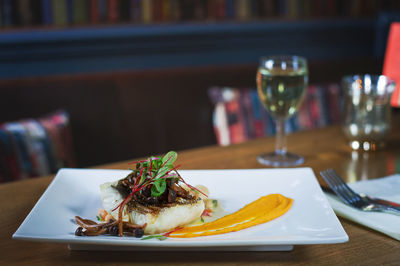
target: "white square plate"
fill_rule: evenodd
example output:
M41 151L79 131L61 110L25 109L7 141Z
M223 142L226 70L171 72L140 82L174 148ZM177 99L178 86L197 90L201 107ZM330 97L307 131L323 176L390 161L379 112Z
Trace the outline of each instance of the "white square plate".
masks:
M84 237L75 236L74 232L77 227L72 221L76 215L94 220L98 210L102 208L99 187L102 183L119 179L124 177L130 172L126 170L111 170L63 169L58 172L55 178L16 232L12 237L18 239L48 242L68 243L71 249L94 249L101 250L105 249L162 250L252 250L256 251L275 250L291 250L293 245L308 244L323 244L340 243L348 241L348 237L322 191L311 168L293 168L288 169L192 170L179 170L182 177L190 184L195 185L202 184L209 188L210 198L217 199L225 210L230 213L234 212L262 196L274 193L279 193L294 200L292 207L288 212L272 221L236 232L219 235L184 239L170 238L161 242L157 239L143 240L131 237L120 237L106 236Z

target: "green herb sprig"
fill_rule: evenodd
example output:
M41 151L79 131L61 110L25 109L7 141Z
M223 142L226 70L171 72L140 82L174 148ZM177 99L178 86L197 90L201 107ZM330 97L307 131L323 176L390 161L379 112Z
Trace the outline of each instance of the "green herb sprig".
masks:
M161 241L166 240L167 238L166 236L158 234L159 235L151 235L141 238L141 240L157 239Z
M136 169L131 169L135 176L140 176L139 182L134 187L140 187L151 186L151 196L158 197L164 193L166 189L167 185L166 183L167 179L179 178L177 174L173 165L177 158L177 153L174 151L170 151L165 155L161 158L155 157L151 157L146 160L134 162L131 163L136 163Z

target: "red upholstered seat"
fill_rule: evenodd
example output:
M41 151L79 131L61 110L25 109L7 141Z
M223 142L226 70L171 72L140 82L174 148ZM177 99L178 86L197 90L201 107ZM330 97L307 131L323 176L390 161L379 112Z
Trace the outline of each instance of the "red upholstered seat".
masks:
M258 99L257 90L249 88L213 87L209 89L209 93L210 97L215 104L213 116L213 123L218 145L222 146L237 143L256 138L273 135L275 134L275 127L274 122L270 115L265 110ZM336 84L328 84L326 85L310 85L307 90L307 94L299 111L287 121L286 127L288 132L311 129L337 123L341 120L341 88Z

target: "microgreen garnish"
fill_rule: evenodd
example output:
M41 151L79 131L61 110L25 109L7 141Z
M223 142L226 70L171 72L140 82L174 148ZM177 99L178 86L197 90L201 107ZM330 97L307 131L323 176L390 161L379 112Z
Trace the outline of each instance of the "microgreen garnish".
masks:
M127 199L130 199L133 194L142 190L147 187L150 187L151 195L153 197L158 197L162 195L165 191L167 186L166 183L167 179L175 179L184 183L191 189L206 196L205 194L196 188L186 183L176 170L179 166L174 167L173 164L177 158L177 154L174 150L167 153L167 154L160 158L152 156L146 160L134 161L129 164L136 164L136 169L131 170L134 176L136 177L136 181L132 188L131 193L117 206L113 210L113 211L126 203Z
M141 240L157 239L161 241L164 240L168 239L167 238L166 236L158 234L159 235L151 235L141 238Z
M161 195L165 190L166 188L166 180L160 178L155 180L152 187L151 188L151 195L155 197L157 197Z

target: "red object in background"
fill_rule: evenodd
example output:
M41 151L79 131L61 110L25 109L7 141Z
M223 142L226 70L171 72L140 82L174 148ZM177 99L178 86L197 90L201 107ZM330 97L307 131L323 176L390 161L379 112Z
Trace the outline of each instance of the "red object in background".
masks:
M391 26L388 39L386 52L384 62L383 70L383 74L396 81L396 87L392 95L391 102L392 107L400 107L400 23L396 23L392 23Z
M116 0L108 0L108 18L109 22L114 23L118 22L119 18L119 2Z
M99 11L98 1L96 0L90 0L89 2L89 6L90 22L94 24L99 23L100 20Z

